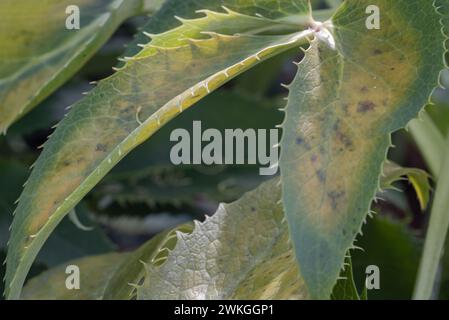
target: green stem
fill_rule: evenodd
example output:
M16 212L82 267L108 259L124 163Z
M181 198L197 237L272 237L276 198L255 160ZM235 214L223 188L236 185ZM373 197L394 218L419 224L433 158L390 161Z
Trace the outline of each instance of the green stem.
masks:
M417 300L427 299L431 298L440 261L443 253L444 245L449 225L449 138L443 149L432 151L440 154L442 150L445 150L444 158L439 160L443 163L437 173L436 177L443 177L438 182L430 220L419 270L413 298Z
M427 113L423 112L421 119L416 119L410 122L409 127L411 133L434 177L437 178L442 164L443 151L446 147L444 137Z
M166 1L167 0L142 0L142 14L153 14L161 8L162 6Z

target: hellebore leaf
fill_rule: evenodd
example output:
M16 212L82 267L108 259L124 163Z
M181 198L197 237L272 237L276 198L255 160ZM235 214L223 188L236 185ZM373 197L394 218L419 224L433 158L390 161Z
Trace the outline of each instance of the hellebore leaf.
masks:
M285 23L258 17L247 16L229 10L224 13L203 11L204 17L193 20L184 20L180 27L158 35L148 35L153 39L150 43L142 45L143 49L135 56L126 58L126 64L112 76L100 82L96 88L74 106L46 144L21 196L13 223L7 261L6 294L9 299L18 298L26 275L33 260L45 241L58 223L113 167L131 151L150 137L166 123L205 96L234 77L262 61L291 48L307 42L306 36L310 34L310 30L284 35L254 35L262 30L277 29Z
M313 298L328 299L339 275L345 256L362 224L378 189L381 170L390 142L390 133L403 127L418 114L437 85L440 72L443 68L444 42L445 38L441 31L440 16L433 5L433 1L387 0L351 0L343 3L330 22L322 25L316 24L317 37L312 43L299 67L297 75L290 87L290 91L283 130L280 165L283 190L283 203L301 273ZM380 11L380 29L368 29L366 8L370 5L377 5Z
M19 2L12 0L6 0L0 2L0 132L5 132L11 124L40 103L66 81L71 78L108 39L123 21L132 16L143 12L145 8L142 0L95 0L52 0L41 2L37 5L35 0L23 0ZM70 16L74 11L74 6L78 6L79 12L80 28L71 30L66 27L66 20L72 21Z
M220 205L218 210L212 217L208 217L203 223L195 222L194 231L190 234L177 233L177 244L164 263L159 266L148 265L144 284L136 290L138 299L193 299L197 300L210 299L307 299L308 295L298 269L289 238L288 227L285 221L282 208L279 180L275 179L265 183L255 190L247 193L235 203Z

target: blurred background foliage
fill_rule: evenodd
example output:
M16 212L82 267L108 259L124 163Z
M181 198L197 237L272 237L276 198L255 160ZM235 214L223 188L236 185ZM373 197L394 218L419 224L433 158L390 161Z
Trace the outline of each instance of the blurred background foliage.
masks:
M134 249L157 233L194 219L203 220L205 215L212 214L221 202L233 201L262 182L264 178L258 175L259 166L172 166L169 157L171 143L168 135L175 128L191 128L194 120L202 121L203 129L210 128L273 128L282 121L283 114L277 110L284 106L285 90L278 83L290 83L297 68L290 62L301 60L300 50L291 50L258 66L209 96L166 126L122 161L76 208L76 214L81 223L95 229L84 231L67 218L59 226L44 247L33 266L29 278L51 267L75 258L93 254ZM40 149L55 125L66 113L65 108L81 98L83 92L91 90L90 83L110 75L118 57L124 52L124 46L149 18L140 16L125 22L108 42L77 75L11 128L6 136L0 136L0 260L5 259L9 229L16 200L29 173L29 168L39 155ZM411 299L428 219L428 209L423 213L412 186L406 181L396 183L397 190L386 190L372 207L376 213L363 229L363 235L359 235L356 245L364 249L352 253L355 280L359 288L364 287L365 268L372 264L379 266L381 273L381 290L368 291L369 299ZM394 146L388 158L404 167L415 167L429 171L411 135L404 129L393 135ZM434 95L435 104L426 109L444 135L449 131L449 91L439 88ZM440 282L439 298L449 298L449 254L445 254L439 276ZM449 88L449 72L445 72L441 83ZM4 266L0 266L0 275L3 279Z

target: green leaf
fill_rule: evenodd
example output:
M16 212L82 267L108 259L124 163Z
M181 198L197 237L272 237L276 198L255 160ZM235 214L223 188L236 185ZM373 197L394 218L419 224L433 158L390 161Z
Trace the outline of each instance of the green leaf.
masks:
M71 78L108 39L121 23L131 16L142 13L143 5L142 0L96 0L52 0L41 3L37 6L35 0L22 0L19 5L16 1L9 1L0 2L0 53L0 132L4 133L11 124L37 105L47 97L67 80ZM66 12L66 7L76 4L80 10L80 30L70 30L66 28L66 19L70 16Z
M46 271L29 281L25 287L22 294L21 299L26 300L98 300L103 298L106 286L115 272L123 261L127 259L128 254L111 253L111 254L83 258L76 260L70 261L59 266ZM80 290L69 290L66 286L66 280L69 275L66 272L66 268L71 265L78 266L80 273Z
M95 300L99 299L116 300L127 300L132 298L135 287L144 276L145 272L144 263L151 263L156 265L163 262L166 258L169 250L172 250L176 243L176 231L192 232L192 225L185 224L169 232L161 233L150 240L135 251L130 253L116 253L85 257L67 262L42 273L28 282L24 288L21 298L31 300L53 299L62 300ZM65 272L67 265L75 265L79 267L81 276L79 290L68 290L64 284L68 275Z
M237 75L268 58L305 42L310 31L278 36L248 34L271 28L277 29L285 24L263 18L247 16L230 11L219 13L204 11L205 16L195 20L187 20L180 27L159 35L153 35L151 43L143 46L142 52L133 57L128 57L125 66L112 76L104 80L82 100L76 104L46 144L21 197L13 224L7 262L6 289L7 296L13 299L19 297L24 278L33 260L50 233L61 220L106 173L132 150L147 139L166 123L205 96Z
M368 300L363 297L359 296L356 285L354 279L352 266L352 262L350 258L346 258L345 265L336 284L333 289L331 297L332 300Z
M393 184L396 182L401 180L403 176L407 177L410 182L415 190L422 210L424 211L429 203L431 186L429 181L430 175L426 171L416 168L404 168L392 162L388 161L383 165L383 175L381 178L381 188L384 189L390 188L394 188Z
M289 239L288 229L279 200L281 193L277 178L264 184L257 189L246 194L239 200L230 204L221 205L215 214L201 223L196 221L194 231L190 234L177 233L178 241L174 249L168 256L166 262L159 266L148 265L144 284L137 289L138 299L304 299L308 297L296 264Z
M365 282L366 275L365 271L368 266L373 265L379 267L380 273L380 290L369 290L369 299L410 299L412 295L415 279L418 267L421 248L421 243L412 230L408 228L404 222L394 220L387 216L375 215L363 228L363 236L359 236L356 244L364 250L354 250L351 255L356 283L362 286Z
M233 11L252 16L259 15L271 19L285 19L292 16L304 21L304 14L308 12L308 7L307 0L181 0L166 0L156 15L152 16L149 21L144 30L153 34L162 33L180 25L180 21L174 18L179 17L187 19L197 18L197 11L206 9L211 11L220 12L225 12L224 7L228 8ZM125 55L128 56L134 56L141 50L139 44L148 42L148 38L141 33L136 36L134 41L129 45ZM314 4L318 0L312 0Z
M109 281L105 290L104 299L124 300L134 298L135 291L135 287L141 282L145 275L145 265L159 265L165 262L169 253L175 246L177 242L176 232L191 233L193 229L193 224L185 224L174 229L169 232L161 233L150 240L134 252L129 254L125 260L121 264Z
M239 128L245 130L249 128L258 129L272 129L282 118L282 114L275 108L276 104L225 90L221 90L210 95L198 103L195 108L191 108L166 125L147 141L136 149L113 169L93 190L90 197L96 205L99 214L130 214L125 210L129 205L138 204L146 204L146 210L139 211L148 215L148 207L152 208L158 205L189 208L198 204L198 198L207 201L228 202L236 200L245 192L253 189L267 178L259 175L259 165L237 166L227 166L223 165L211 166L194 165L175 167L170 163L170 150L175 143L168 143L172 130L183 127L191 132L193 121L201 121L202 131L213 127L223 133L225 129ZM117 203L121 208L116 207Z
M51 267L67 261L89 255L96 255L106 253L113 251L116 247L106 235L99 224L89 218L89 213L85 207L84 202L76 207L76 213L81 221L93 229L88 231L81 230L71 221L67 218L62 221L52 233L37 257L37 261Z
M297 76L291 85L283 131L280 164L283 188L283 201L298 262L312 297L324 299L328 298L339 274L344 258L365 218L379 185L382 164L389 146L391 132L404 127L424 106L437 83L439 74L443 66L444 43L445 38L441 32L440 18L431 1L390 0L355 0L345 1L329 23L316 27L322 31L312 43L299 67ZM381 29L367 30L365 23L368 16L365 12L368 5L378 5L381 13Z
M0 160L0 237L0 249L5 247L8 240L9 232L9 227L11 223L14 209L14 204L20 194L23 185L29 172L28 171L26 166L18 161L14 162L7 160Z

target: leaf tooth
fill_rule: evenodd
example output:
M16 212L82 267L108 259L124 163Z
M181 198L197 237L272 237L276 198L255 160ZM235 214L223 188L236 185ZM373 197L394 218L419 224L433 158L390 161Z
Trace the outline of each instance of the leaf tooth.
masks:
M189 19L183 18L179 16L175 15L174 18L179 21L184 25L191 25L194 20L199 20L197 19Z
M352 245L350 249L353 250L359 250L363 252L365 252L365 250L361 247L360 246ZM362 235L364 234L360 232L361 236Z
M152 40L153 39L158 35L156 34L155 34L144 31L143 34Z
M133 287L134 290L137 290L141 288L141 286L137 284L129 282L128 285L132 287Z
M202 86L206 89L207 93L210 93L211 92L209 88L209 85L208 80L204 80L202 83Z
M237 12L232 10L232 9L229 8L223 5L224 6L221 6L222 9L226 11L227 14L234 14L239 15L241 14Z

